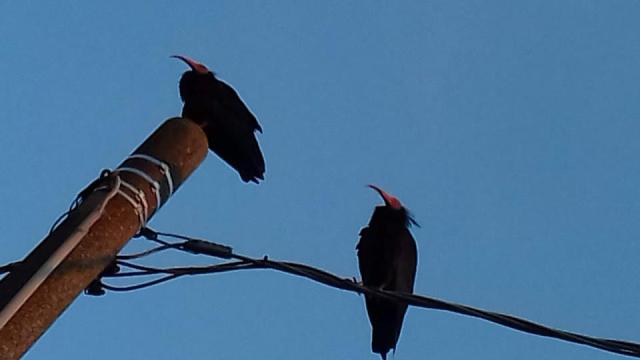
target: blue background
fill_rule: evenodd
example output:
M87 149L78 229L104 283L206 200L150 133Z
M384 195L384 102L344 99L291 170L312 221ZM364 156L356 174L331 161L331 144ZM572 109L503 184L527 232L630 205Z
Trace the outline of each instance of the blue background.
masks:
M639 283L640 136L640 1L410 1L408 2L260 1L55 2L9 1L0 2L0 138L2 163L0 264L20 259L37 244L79 190L99 174L101 168L115 166L165 119L181 113L177 82L186 65L167 57L178 52L202 61L235 87L258 117L265 131L259 139L267 161L266 181L258 186L241 183L237 174L212 154L151 223L154 228L208 238L233 246L239 253L303 262L349 277L358 275L354 248L358 232L381 199L363 185L374 182L399 197L423 226L413 231L420 248L416 292L521 316L553 326L599 336L640 341ZM138 292L79 298L30 350L25 359L376 359L370 351L370 331L361 297L279 273L256 271L187 278ZM527 335L461 315L411 308L394 359L612 359L621 357L581 346ZM153 265L201 264L211 260L174 254L150 259ZM134 240L131 249L143 248L144 241Z

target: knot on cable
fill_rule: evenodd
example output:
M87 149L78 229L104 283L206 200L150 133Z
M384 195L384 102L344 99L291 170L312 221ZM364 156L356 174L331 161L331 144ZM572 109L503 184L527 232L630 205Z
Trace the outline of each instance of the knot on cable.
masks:
M110 189L110 185L108 183L112 173L111 169L103 169L100 174L98 178L94 180L76 195L76 196L69 207L69 209L62 214L55 220L49 231L50 235L63 220L83 202L87 199L89 195L95 191L102 190L106 190Z
M103 169L100 174L98 178L94 180L86 187L77 194L76 198L72 204L71 209L75 208L84 201L85 201L88 196L95 191L100 190L106 189L109 187L104 186L107 178L111 176L112 172L110 169Z

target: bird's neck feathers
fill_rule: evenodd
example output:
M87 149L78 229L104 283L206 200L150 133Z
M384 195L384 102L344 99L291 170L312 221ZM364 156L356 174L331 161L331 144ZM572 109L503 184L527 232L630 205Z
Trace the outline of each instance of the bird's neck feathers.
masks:
M180 79L179 86L180 95L183 101L192 101L201 98L206 99L214 94L217 88L217 80L212 72L205 74L196 73L198 72L191 70L184 73Z
M384 206L377 206L375 209L370 222L372 225L376 224L385 226L396 227L400 227L407 228L413 225L419 226L408 211L403 207L399 209L396 209L386 205Z

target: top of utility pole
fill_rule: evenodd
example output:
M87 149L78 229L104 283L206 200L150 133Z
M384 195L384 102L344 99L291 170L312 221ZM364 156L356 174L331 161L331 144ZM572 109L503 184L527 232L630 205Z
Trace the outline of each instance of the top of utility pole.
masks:
M188 119L174 118L168 120L141 145L108 177L50 234L13 270L0 281L0 358L9 360L20 358L84 289L113 261L120 250L140 229L199 165L206 156L208 146L206 138L201 128Z

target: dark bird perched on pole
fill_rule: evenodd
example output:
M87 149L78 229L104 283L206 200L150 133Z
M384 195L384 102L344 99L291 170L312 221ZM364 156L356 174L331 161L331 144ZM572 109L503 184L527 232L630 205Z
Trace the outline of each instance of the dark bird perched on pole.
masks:
M365 286L386 290L409 293L413 293L417 262L417 254L416 243L408 228L413 224L419 226L398 199L375 185L368 185L380 194L384 201L384 206L377 206L374 211L369 224L360 231L360 240L356 247L362 281ZM366 308L372 328L372 351L381 355L382 359L386 360L386 355L388 351L395 348L400 335L403 320L408 305L365 294Z
M209 148L232 167L238 171L242 180L246 182L251 181L257 183L264 178L265 166L264 159L254 133L256 131L263 132L261 127L254 116L231 86L217 79L214 73L204 65L186 56L176 55L171 56L182 60L191 68L182 75L179 84L180 97L184 103L182 117L188 118L200 125L206 134L209 144Z

